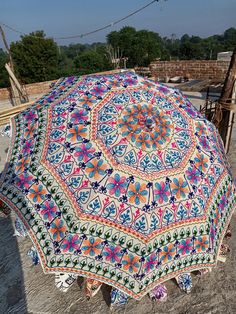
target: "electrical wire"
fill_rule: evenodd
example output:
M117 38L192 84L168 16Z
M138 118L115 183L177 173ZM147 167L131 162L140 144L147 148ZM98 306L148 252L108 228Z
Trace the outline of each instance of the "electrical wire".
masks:
M152 1L140 8L134 11L120 19L117 20L111 23L99 28L89 32L81 34L68 36L62 37L54 37L50 36L55 40L62 40L78 38L82 38L101 31L111 27L125 20L138 13L142 11L151 5L156 2L159 2L159 0L154 0ZM40 39L46 39L43 37L29 35L23 32L12 27L7 24L0 22L1 25L9 29L10 30L25 36L29 36Z

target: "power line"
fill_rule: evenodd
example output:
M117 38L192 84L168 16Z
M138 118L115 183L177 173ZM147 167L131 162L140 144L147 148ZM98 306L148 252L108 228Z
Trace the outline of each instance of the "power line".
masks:
M104 30L117 24L140 12L146 8L151 5L155 2L157 2L160 0L154 0L152 1L146 5L122 18L116 21L106 25L105 26L89 32L83 34L71 36L65 37L59 37L54 39L70 39L74 38L81 37L81 38L98 32Z
M104 26L89 32L76 35L67 36L63 37L53 37L53 39L58 40L63 40L77 38L82 38L101 31L111 27L125 20L138 13L142 11L151 5L156 2L159 2L159 0L153 0L144 6L134 11L120 19L113 22ZM4 23L0 23L3 26L9 29L10 30L25 36L31 36ZM32 34L32 37L41 39L45 39L45 38L37 36L33 36Z

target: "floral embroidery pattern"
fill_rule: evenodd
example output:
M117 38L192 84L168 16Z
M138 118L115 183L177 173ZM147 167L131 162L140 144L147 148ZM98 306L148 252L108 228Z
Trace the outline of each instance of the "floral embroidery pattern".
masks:
M91 107L94 104L96 103L96 97L91 94L84 94L86 95L82 95L80 99L79 99L83 108L85 106Z
M98 179L99 177L104 175L105 173L106 165L104 164L102 159L98 160L95 159L90 162L87 163L86 173L87 172L89 176L89 178L91 178Z
M227 197L226 199L225 195L223 195L220 200L219 208L222 210L224 210L227 204Z
M78 161L82 161L87 162L91 157L92 159L93 154L95 151L94 147L93 149L91 143L87 143L85 144L83 143L77 147L75 147L75 152L74 156L77 157L78 157Z
M67 230L65 225L64 224L63 220L57 219L55 219L55 221L51 223L50 231L54 240L59 241L64 237L66 230Z
M187 293L189 293L191 291L192 285L192 279L190 274L188 273L182 273L184 274L180 274L177 278L177 282L179 286L179 288Z
M193 245L192 247L192 243L191 239L187 239L185 240L181 240L180 244L178 248L179 248L178 250L180 254L185 255L183 254L187 254L191 252Z
M181 178L179 180L175 178L174 177L172 184L171 182L171 187L173 195L175 195L177 199L184 198L185 198L187 191L188 193L187 182L185 181Z
M175 252L175 248L173 244L168 245L170 246L164 246L163 250L160 254L161 258L161 261L165 263L166 262L172 260L173 256L174 258Z
M151 299L162 302L166 301L167 297L167 290L166 286L161 284L162 285L158 285L150 292L149 293L149 294L151 298Z
M14 117L14 128L13 141L8 162L0 180L0 198L1 208L7 205L18 214L38 249L44 269L51 272L61 270L87 276L100 288L100 280L128 293L122 296L119 290L113 293L126 302L128 297L140 298L153 288L151 296L158 300L165 300L167 290L160 282L176 276L185 291L189 291L191 280L184 272L205 267L214 267L224 232L235 205L235 188L221 141L214 126L201 115L179 91L139 77L134 73L122 73L114 75L97 75L60 79L49 94L44 96L30 108ZM161 284L154 289L155 280Z
M69 234L66 239L63 240L62 244L62 248L64 252L68 252L66 251L72 252L77 249L78 249L79 241L80 243L78 236L79 235L75 235Z
M204 154L201 154L197 153L195 159L195 166L201 171L205 172L207 170L208 166L208 161L207 157L204 156Z
M22 158L18 163L16 166L16 172L19 173L25 170L25 168L29 166L30 160L30 158L26 156L27 157Z
M156 190L154 190L154 193L156 197L156 201L157 199L158 203L163 204L163 203L168 201L168 198L170 195L169 187L165 184L167 183L162 182L158 183L159 182L155 183Z
M202 237L198 237L195 242L195 248L197 251L198 252L202 252L206 251L207 247L208 249L209 241L206 236L200 236Z
M98 84L98 85L94 87L94 89L90 92L93 94L98 97L98 96L102 96L107 90L108 89L104 86L100 84Z
M26 112L24 116L24 119L29 123L33 122L34 120L37 116L35 111L31 110L30 110Z
M119 119L119 126L122 132L122 136L126 137L139 148L144 150L150 148L155 149L161 145L165 144L170 138L172 127L171 123L167 115L159 112L156 106L152 106L145 104L135 104L126 108L122 114L122 118Z
M187 176L187 179L191 182L189 183L196 184L200 181L201 178L199 170L195 168L190 168L190 166L186 172Z
M92 237L87 240L86 239L83 243L82 249L85 255L94 256L100 253L101 251L101 240L99 239L96 240Z
M71 120L74 124L79 123L84 123L84 120L85 122L88 118L87 111L86 111L82 109L80 110L75 110L71 115Z
M27 139L33 137L34 133L35 135L36 128L34 124L30 124L25 130L24 134Z
M138 268L140 264L139 265L139 261L138 257L133 256L132 254L130 254L126 255L123 259L122 263L123 265L123 269L132 273L134 272L135 274L138 270Z
M120 251L120 248L118 246L114 247L116 246L112 246L108 247L105 247L104 251L103 252L104 257L105 255L105 260L108 261L113 262L111 263L118 262L119 262L121 257L122 257L122 255Z
M113 195L115 195L117 197L121 196L120 195L125 193L127 186L127 182L125 177L120 177L119 173L114 175L116 176L109 178L109 183L107 185L107 189L108 189L110 194Z
M16 184L19 188L24 189L22 188L28 189L32 183L33 177L29 175L26 173L21 173L16 179Z
M154 253L149 256L148 257L146 263L144 265L144 271L147 272L154 269L157 263L157 255Z
M138 182L136 182L135 185L131 185L129 189L129 201L132 203L136 203L134 204L138 205L142 202L143 203L145 203L147 194L148 194L147 189L145 184L142 184L142 185Z
M33 139L31 139L27 141L26 142L23 147L22 150L23 154L29 154L32 149L33 149L34 143Z
M56 217L57 209L57 208L53 201L48 201L48 200L46 201L41 206L41 214L42 214L44 219L47 220L51 221L52 219Z
M210 148L209 142L208 142L207 138L203 137L202 136L199 140L200 145L201 145L204 150L209 150Z
M45 198L46 193L46 189L41 185L33 184L35 185L32 185L29 191L29 197L32 201L36 203L36 202L38 203L42 202Z
M201 136L206 135L207 131L207 129L204 124L200 123L202 122L197 122L196 125L196 131L199 136Z
M87 128L86 128L82 125L77 125L73 126L73 127L69 129L68 139L72 141L70 142L78 142L82 141L83 137L86 137L87 133Z

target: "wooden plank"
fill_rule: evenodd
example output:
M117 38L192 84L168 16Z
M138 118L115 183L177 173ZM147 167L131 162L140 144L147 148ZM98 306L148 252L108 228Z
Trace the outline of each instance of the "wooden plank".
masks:
M9 63L8 65L6 62L5 67L9 75L15 84L16 87L21 94L25 93L24 92L20 84L14 74L10 66L9 67Z
M10 65L6 63L5 66L6 69L9 75L14 97L16 97L17 101L16 101L18 106L21 102L22 99L22 102L28 102L29 100L27 95L25 91L22 87L15 75Z
M234 119L236 108L236 82L235 80L233 88L232 95L231 103L234 104L233 108L231 109L234 109L230 111L229 120L229 124L226 137L225 150L227 154L229 152L230 144L232 133L232 131L234 123Z
M17 89L12 78L10 77L9 77L11 88L11 99L13 106L17 106L21 104L19 91Z
M0 124L1 126L6 124L10 122L10 118L17 114L26 109L35 103L35 101L33 101L23 104L21 104L12 108L8 109L7 109L0 111Z

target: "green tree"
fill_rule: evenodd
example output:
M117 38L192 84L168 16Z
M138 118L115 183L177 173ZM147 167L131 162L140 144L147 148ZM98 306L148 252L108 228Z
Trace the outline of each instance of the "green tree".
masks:
M135 28L126 26L128 27L124 27L119 31L114 31L108 34L107 36L107 40L108 44L112 46L116 51L120 51L122 57L127 57L129 58L127 66L133 66L134 63L133 56L134 43L136 32Z
M189 60L194 59L204 59L205 54L203 45L203 41L200 37L196 36L194 36L190 37L190 36L186 34L184 35L183 35L180 41L180 45L179 49L180 53L180 58L183 59Z
M5 68L5 64L7 63L9 59L7 53L2 50L4 49L0 49L0 81L0 88L9 87L10 84L8 74Z
M137 30L132 27L126 26L117 31L113 31L107 35L107 43L80 44L80 43L63 46L58 47L54 41L46 37L43 31L37 31L28 35L22 36L18 42L11 44L11 49L16 72L17 76L25 83L29 83L54 79L63 76L67 76L81 74L86 74L108 70L112 68L109 58L110 51L110 58L128 57L127 67L144 66L149 65L154 59L159 58L162 60L173 60L180 59L185 60L212 59L216 59L218 52L233 50L236 44L236 28L228 28L223 34L210 36L206 38L201 38L198 36L191 36L184 34L179 40L174 33L170 38L165 37L161 38L157 33L146 30ZM0 49L0 87L9 86L8 75L5 69L5 63L8 59L7 53ZM108 52L107 45L112 47Z
M234 28L230 28L226 30L223 35L223 38L225 50L233 51L235 49L236 43L236 29Z
M30 83L49 80L53 79L58 78L59 73L58 68L59 57L57 44L53 40L46 37L43 31L36 31L28 35L22 36L20 41L11 44L10 48L11 50L16 71L18 75L24 83Z
M107 42L115 49L119 49L123 57L128 57L128 61L127 65L130 67L139 66L145 66L149 64L153 60L158 57L161 57L162 49L161 50L162 41L158 34L150 31L144 30L136 31L136 29L132 27L123 27L120 31L116 31L112 32L107 35Z
M74 59L74 63L76 68L76 72L79 74L87 74L105 71L110 69L110 66L107 60L105 53L104 51L104 54L94 49L92 49L84 52L80 54Z
M89 49L90 45L76 44L71 44L68 46L59 46L58 50L59 52L59 59L58 68L59 76L68 76L75 75L78 73L77 72L74 61L75 58L85 51Z
M79 43L80 44L71 44L68 46L61 46L60 48L61 52L63 52L68 58L73 60L76 57L83 52L88 49L88 45L84 45Z
M178 60L180 57L180 41L176 36L175 34L172 34L170 39L166 37L162 38L162 54L161 59L164 60Z
M214 35L207 38L203 39L202 43L204 50L204 59L209 60L215 60L217 57L217 53L225 50L225 49L222 43L222 39L221 36L217 35Z
M163 48L162 46L163 44L161 39L158 34L150 31L145 30L141 30L136 33L134 44L135 44L133 54L134 59L136 64L140 66L146 66L150 64L150 62L159 57L160 59L162 56Z

